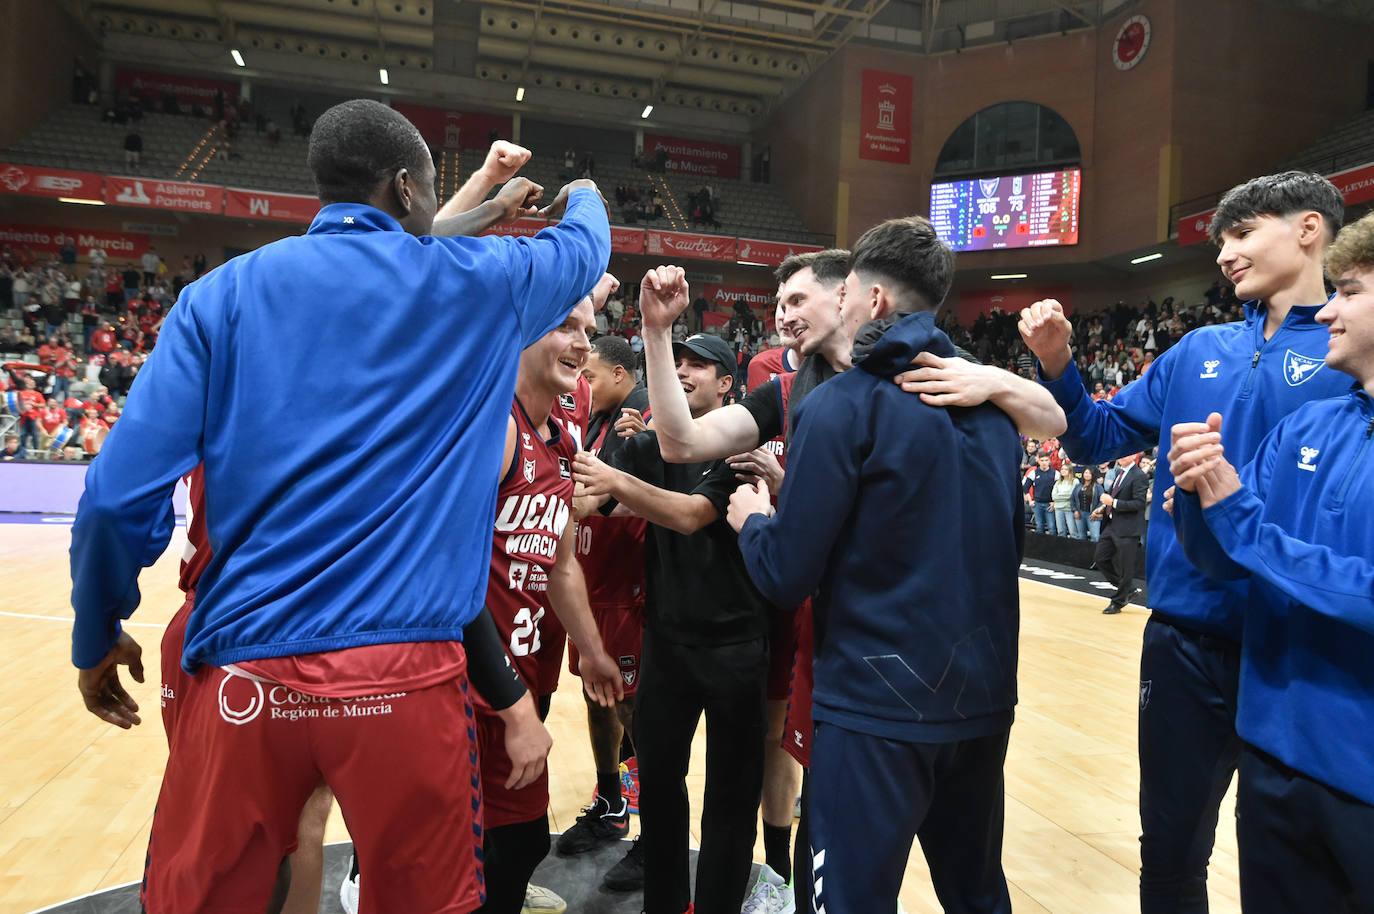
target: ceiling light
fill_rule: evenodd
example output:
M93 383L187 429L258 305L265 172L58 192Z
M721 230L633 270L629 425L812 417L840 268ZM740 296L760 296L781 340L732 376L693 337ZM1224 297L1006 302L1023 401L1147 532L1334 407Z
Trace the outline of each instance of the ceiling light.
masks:
M384 67L379 69L379 77L382 85L389 85L389 76L387 68Z
M105 205L105 201L97 199L81 198L59 197L59 202L87 205Z
M242 56L238 49L231 49L231 56L238 67L244 67L246 66Z
M646 105L641 114L641 119L647 119L653 111L653 105L651 104Z
M1028 274L1022 273L1009 273L1005 274L995 274L990 276L990 280L1005 280L1026 279Z
M1139 264L1163 258L1163 254L1159 252L1155 252L1129 260L1132 265Z
M515 98L517 102L522 102L524 97L525 91L524 86L519 86L521 87L517 87Z

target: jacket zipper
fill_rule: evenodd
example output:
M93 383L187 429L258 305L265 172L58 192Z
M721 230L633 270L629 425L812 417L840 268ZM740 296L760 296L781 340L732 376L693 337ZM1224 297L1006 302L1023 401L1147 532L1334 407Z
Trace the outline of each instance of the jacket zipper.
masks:
M1374 435L1374 418L1371 418L1367 424L1362 443L1352 464L1337 494L1336 507L1343 505L1347 492L1363 461L1371 439Z

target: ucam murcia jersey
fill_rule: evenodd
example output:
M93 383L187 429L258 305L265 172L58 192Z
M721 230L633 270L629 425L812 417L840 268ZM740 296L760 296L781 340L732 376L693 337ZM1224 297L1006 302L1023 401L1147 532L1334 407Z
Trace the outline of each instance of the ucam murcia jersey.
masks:
M576 551L586 579L590 604L596 609L617 609L644 606L644 559L646 520L633 516L604 516L594 513L578 522ZM603 423L595 441L588 448L593 455L600 456L608 437L617 435L613 421Z
M549 571L556 559L559 540L571 517L573 485L572 464L578 444L559 422L549 421L554 436L546 441L517 400L511 408L517 432L511 467L499 488L486 602L514 665L532 691L537 683L537 655L545 643L541 626L552 614L548 598Z
M575 450L584 449L592 410L590 385L585 377L579 375L577 387L571 392L560 394L551 409L550 420L559 424L565 432L570 433L575 439Z

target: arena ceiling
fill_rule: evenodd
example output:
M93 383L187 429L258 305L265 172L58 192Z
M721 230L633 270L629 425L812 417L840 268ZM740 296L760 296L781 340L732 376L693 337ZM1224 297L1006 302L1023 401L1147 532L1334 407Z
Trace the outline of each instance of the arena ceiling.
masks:
M771 108L802 84L835 50L855 41L929 54L1091 28L1135 4L1135 0L592 0L80 0L60 0L114 60L275 82L426 98L464 97L491 106L623 123L653 103L657 123L743 135L752 131ZM246 66L240 70L230 58L231 47L240 50ZM388 87L379 86L380 68L388 70ZM517 87L525 87L523 102L514 100Z

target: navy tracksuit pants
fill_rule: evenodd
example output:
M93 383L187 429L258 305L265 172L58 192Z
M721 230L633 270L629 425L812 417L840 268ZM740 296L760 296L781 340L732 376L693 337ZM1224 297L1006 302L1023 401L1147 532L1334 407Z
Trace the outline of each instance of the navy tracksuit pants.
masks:
M1141 914L1204 914L1208 909L1206 879L1221 803L1238 765L1242 744L1235 732L1240 647L1229 640L1181 629L1154 615L1146 624L1142 653L1138 737L1140 768L1141 860Z
M1247 746L1241 761L1237 805L1238 842L1242 906L1247 914L1289 914L1293 912L1322 912L1326 914L1367 914L1374 911L1374 807L1303 775L1257 749Z
M918 838L930 869L933 886L946 914L1011 914L1011 904L1001 861L1005 800L1003 771L1009 731L955 742L911 743L856 732L828 723L816 722L811 758L808 825L812 853L810 910L815 914L893 914L913 840ZM798 908L804 911L809 899L798 895Z

